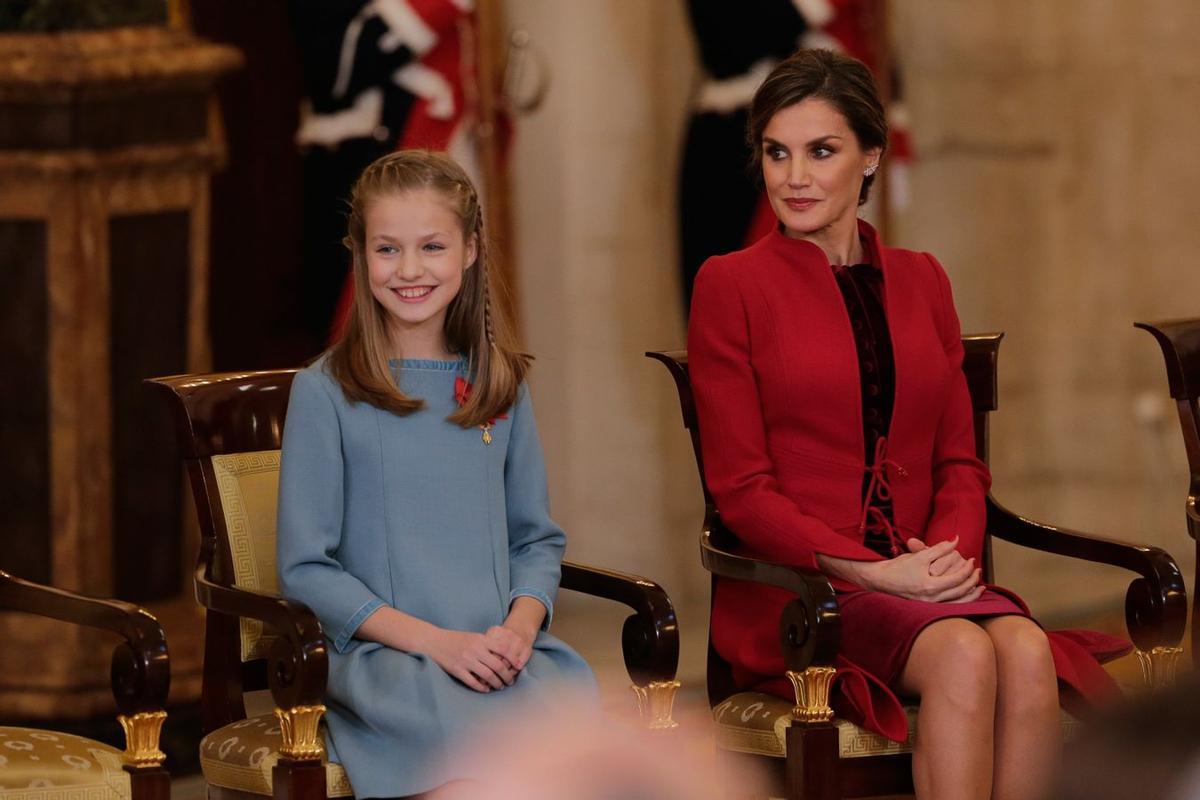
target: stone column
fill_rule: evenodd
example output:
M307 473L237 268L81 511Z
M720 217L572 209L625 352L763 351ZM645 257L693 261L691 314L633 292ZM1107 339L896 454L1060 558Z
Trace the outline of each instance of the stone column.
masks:
M686 651L702 654L707 623L707 578L700 566L697 542L702 506L698 480L671 381L663 368L642 357L643 350L684 347L682 303L677 274L675 191L678 154L694 65L682 4L623 0L564 4L550 0L513 0L508 7L511 26L528 30L552 71L549 95L539 112L518 122L511 177L514 207L515 259L526 343L537 357L533 385L541 435L547 455L554 515L568 532L568 558L640 573L665 585L680 609ZM599 646L586 656L619 664L620 611L563 597L564 612L556 621L557 630L571 642L573 634ZM697 655L688 663L702 674L704 657Z

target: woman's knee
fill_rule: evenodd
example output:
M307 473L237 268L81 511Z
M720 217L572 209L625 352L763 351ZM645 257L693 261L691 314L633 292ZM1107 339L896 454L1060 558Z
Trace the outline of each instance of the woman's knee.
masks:
M984 628L992 641L999 667L999 681L1018 690L1017 696L1027 697L1034 702L1042 702L1051 694L1057 700L1057 684L1056 673L1047 635L1037 624L1025 618L1011 617L996 620Z
M920 687L924 698L932 692L940 694L956 705L968 708L990 707L994 704L997 676L995 651L991 638L976 624L967 620L951 619L932 624L920 634L914 648L922 647L924 662L930 665Z

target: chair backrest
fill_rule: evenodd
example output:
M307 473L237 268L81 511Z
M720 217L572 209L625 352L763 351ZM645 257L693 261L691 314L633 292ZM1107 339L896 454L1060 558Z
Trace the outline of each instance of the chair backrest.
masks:
M986 464L988 459L988 414L997 408L997 379L998 349L1004 333L970 334L963 337L964 353L963 370L972 402L977 456ZM672 375L677 389L684 425L690 436L706 507L704 529L712 535L714 544L724 549L736 547L736 536L722 524L704 475L699 424L685 350L646 352L646 356L664 364ZM718 702L736 691L731 666L715 651L709 634L707 681L710 704ZM986 578L990 580L991 566L990 538L985 535L984 556Z
M200 524L202 543L196 570L213 583L278 596L276 565L276 516L281 440L294 369L268 371L175 376L147 381L155 390L168 397ZM204 661L204 704L219 703L227 707L215 715L223 720L244 717L243 692L266 687L265 660L276 637L259 621L208 613Z
M1138 322L1134 325L1151 333L1159 343L1164 357L1170 394L1176 402L1190 473L1190 481L1186 509L1189 531L1200 549L1200 510L1196 507L1200 496L1200 399L1200 319L1185 319L1149 323Z

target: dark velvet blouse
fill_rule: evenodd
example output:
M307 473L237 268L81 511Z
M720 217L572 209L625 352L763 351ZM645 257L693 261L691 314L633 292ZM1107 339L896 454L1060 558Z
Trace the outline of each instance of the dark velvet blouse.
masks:
M861 386L864 453L868 468L875 466L879 453L880 440L888 434L894 405L895 387L895 365L884 300L882 272L877 266L867 263L834 267L834 274L844 300L856 342ZM887 557L896 555L889 529L893 522L891 501L877 490L872 491L872 472L868 469L864 476L863 489L863 502L879 511L865 517L864 545Z

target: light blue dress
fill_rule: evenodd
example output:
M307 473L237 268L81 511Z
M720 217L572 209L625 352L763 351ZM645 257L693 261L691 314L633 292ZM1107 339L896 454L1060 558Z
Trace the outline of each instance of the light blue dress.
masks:
M326 743L330 759L344 765L357 798L402 796L426 791L450 779L470 777L446 759L456 741L486 718L548 695L561 681L595 691L594 676L579 654L544 630L538 635L531 658L513 686L484 695L464 686L428 658L355 638L355 631L370 614L386 604L443 628L481 632L503 621L515 596L534 596L552 612L566 536L549 517L546 472L527 387L522 386L516 404L493 426L490 446L479 428L464 429L445 420L455 409L455 377L465 375L466 361L393 361L392 369L406 395L423 398L427 408L403 418L365 403L350 404L320 361L295 375L283 438L278 520L278 568L283 594L313 608L330 643Z

